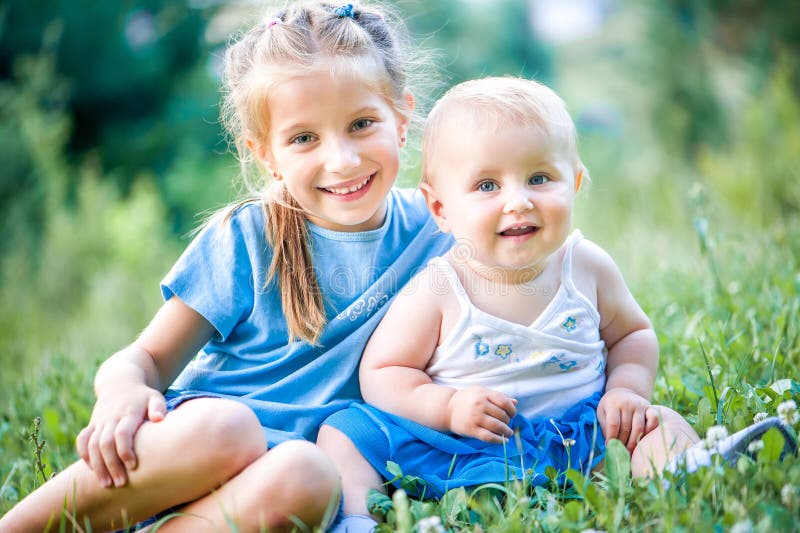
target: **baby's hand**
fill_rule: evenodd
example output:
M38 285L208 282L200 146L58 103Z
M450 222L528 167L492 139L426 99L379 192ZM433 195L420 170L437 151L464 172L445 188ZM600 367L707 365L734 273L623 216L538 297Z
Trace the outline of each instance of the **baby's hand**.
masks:
M630 454L633 451L640 438L654 429L658 424L657 411L651 405L649 401L631 390L623 388L614 388L606 391L599 403L597 410L598 419L607 442L611 439L618 439L625 445Z
M128 387L120 387L100 393L94 407L90 422L79 434L76 440L76 446L80 456L94 472L103 487L121 487L128 483L128 471L137 468L137 460L133 446L134 436L140 426L146 419L156 423L166 416L165 399L161 393L143 384L138 384Z
M473 437L488 442L500 443L513 434L509 424L511 419L516 413L516 401L499 392L476 386L472 386L458 391L451 397L448 405L451 431L460 435Z

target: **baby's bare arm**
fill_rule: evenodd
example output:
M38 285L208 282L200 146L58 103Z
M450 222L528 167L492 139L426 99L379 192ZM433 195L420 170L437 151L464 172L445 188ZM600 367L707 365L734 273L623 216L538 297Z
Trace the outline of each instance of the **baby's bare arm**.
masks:
M515 413L515 402L501 393L480 387L471 387L461 390L435 384L425 371L439 341L447 292L441 283L434 283L432 269L426 269L399 294L371 338L365 350L360 369L360 378L363 398L369 403L388 412L402 416L441 431L451 431L489 441L500 441L511 433L508 423Z
M600 333L608 349L606 371L606 391L598 407L598 418L607 440L617 437L632 451L639 438L657 425L657 419L650 405L659 358L657 339L649 319L629 290L619 269L611 257L600 248L592 243L583 241L580 246L579 258L595 278L597 306L601 319Z

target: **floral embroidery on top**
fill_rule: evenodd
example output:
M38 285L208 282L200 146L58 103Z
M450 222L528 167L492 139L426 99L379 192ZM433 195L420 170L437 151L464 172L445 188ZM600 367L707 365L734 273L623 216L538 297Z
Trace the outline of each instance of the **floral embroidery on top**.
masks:
M493 346L483 340L481 336L476 335L472 337L477 341L474 343L475 359L482 358L488 358L488 360L495 360L510 361L509 357L513 352L513 345L505 343Z
M568 316L561 325L561 326L566 332L570 332L574 331L577 327L577 319L571 316Z
M355 321L365 315L370 316L381 307L389 300L389 295L378 291L374 296L363 297L355 301L346 309L338 314L336 318L339 320L349 319L351 321Z
M560 356L563 356L563 354L558 354L560 355L558 356L555 355L549 358L543 365L546 368L558 365L560 362Z
M489 345L481 340L475 343L475 357L477 358L488 354L490 349Z
M546 361L542 365L544 368L555 367L564 372L569 371L578 364L575 360L566 360L564 359L567 354L563 353L559 353L552 356Z
M497 355L506 360L513 351L512 345L508 344L499 344L495 350L495 355Z
M571 361L566 361L559 364L559 368L564 371L569 371L572 367L576 366L577 362L573 360L569 360Z
M605 369L606 364L604 359L602 358L600 359L599 359L596 366L596 370L598 374L603 374Z

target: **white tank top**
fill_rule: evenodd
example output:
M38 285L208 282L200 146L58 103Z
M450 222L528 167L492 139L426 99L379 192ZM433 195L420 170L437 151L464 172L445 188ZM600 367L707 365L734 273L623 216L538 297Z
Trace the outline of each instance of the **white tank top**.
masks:
M429 265L437 270L436 278L449 280L459 300L461 313L454 328L436 349L426 371L435 383L459 389L477 385L498 391L518 400L517 411L527 417L544 416L557 418L571 406L603 389L605 385L605 345L599 334L600 317L596 308L574 285L572 275L573 247L583 237L576 229L567 240L562 266L560 286L550 303L531 325L525 326L493 316L475 307L469 299L453 267L442 257L433 258Z

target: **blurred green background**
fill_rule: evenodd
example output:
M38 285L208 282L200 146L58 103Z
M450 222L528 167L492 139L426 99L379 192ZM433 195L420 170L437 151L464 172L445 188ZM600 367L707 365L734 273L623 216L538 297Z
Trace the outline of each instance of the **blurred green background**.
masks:
M176 259L202 214L238 198L237 167L218 125L219 73L226 39L243 25L256 4L207 0L163 1L7 0L0 5L0 299L0 406L14 383L33 379L48 364L76 366L90 377L97 362L131 340L160 305L158 281ZM582 153L593 180L579 197L576 225L614 255L646 310L666 305L680 289L680 276L702 277L735 295L737 280L716 278L701 257L704 248L725 241L724 261L752 262L754 255L770 249L790 271L779 274L799 288L800 219L800 9L790 0L658 0L410 0L396 3L416 41L437 53L444 82L428 95L428 101L457 81L496 73L535 77L555 88L567 102L579 128ZM417 177L413 161L400 180L412 186Z

